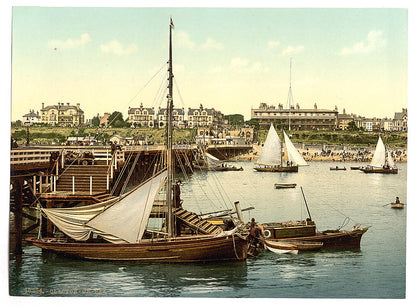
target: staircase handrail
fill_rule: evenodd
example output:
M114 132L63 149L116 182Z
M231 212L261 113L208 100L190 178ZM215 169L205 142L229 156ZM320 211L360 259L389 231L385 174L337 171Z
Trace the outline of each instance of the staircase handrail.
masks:
M59 153L50 171L52 175L54 169L56 169L56 174L58 177L59 173L59 161L62 156L65 149L62 149Z

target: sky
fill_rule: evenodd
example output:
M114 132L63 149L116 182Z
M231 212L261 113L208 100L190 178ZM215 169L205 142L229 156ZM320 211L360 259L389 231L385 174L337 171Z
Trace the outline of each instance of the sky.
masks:
M173 18L173 57L175 81L174 101L175 107L194 108L200 105L218 110L225 114L243 114L246 120L250 119L250 112L262 102L274 105L281 103L286 107L290 82L292 87L293 99L302 108L313 108L314 102L320 108L333 110L337 106L339 111L370 117L392 118L395 112L407 107L408 61L408 10L404 8L293 8L250 7L246 8L133 7L61 7L20 5L12 7L11 46L11 120L18 120L31 109L39 111L45 102L45 106L60 103L80 104L87 119L105 112L121 111L126 119L128 107L164 107L166 103L166 74L168 55L169 19Z

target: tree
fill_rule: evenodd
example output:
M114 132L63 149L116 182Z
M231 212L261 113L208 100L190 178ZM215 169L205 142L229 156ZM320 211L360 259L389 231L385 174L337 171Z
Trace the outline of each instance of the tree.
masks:
M122 113L118 111L114 111L109 117L108 120L109 126L113 127L114 128L126 127L127 126L123 118L123 117Z
M100 119L96 116L92 118L91 122L94 127L98 127L100 124Z
M356 125L354 121L350 121L348 124L348 128L346 128L350 131L358 131L359 129Z
M259 120L257 119L251 119L245 122L245 124L246 124L253 127L258 130L259 128Z

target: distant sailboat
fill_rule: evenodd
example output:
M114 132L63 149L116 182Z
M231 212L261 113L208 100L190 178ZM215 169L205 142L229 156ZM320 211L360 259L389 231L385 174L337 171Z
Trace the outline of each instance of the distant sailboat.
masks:
M385 146L380 136L379 137L373 157L371 163L365 167L361 167L360 170L366 173L375 173L394 174L398 174L398 169L395 164L392 157L390 152Z
M308 165L301 155L296 149L291 141L283 130L284 136L287 156L285 159L283 155L282 144L278 135L272 123L271 125L262 150L258 159L256 163L260 166L254 168L255 170L265 172L298 172L298 165Z

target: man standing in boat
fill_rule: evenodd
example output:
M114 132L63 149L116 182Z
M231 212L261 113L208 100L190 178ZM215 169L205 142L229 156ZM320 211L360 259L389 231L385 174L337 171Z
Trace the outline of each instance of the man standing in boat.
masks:
M181 203L180 194L181 193L180 188L181 181L179 180L177 180L173 188L173 192L174 204L175 208L179 208L181 207Z

